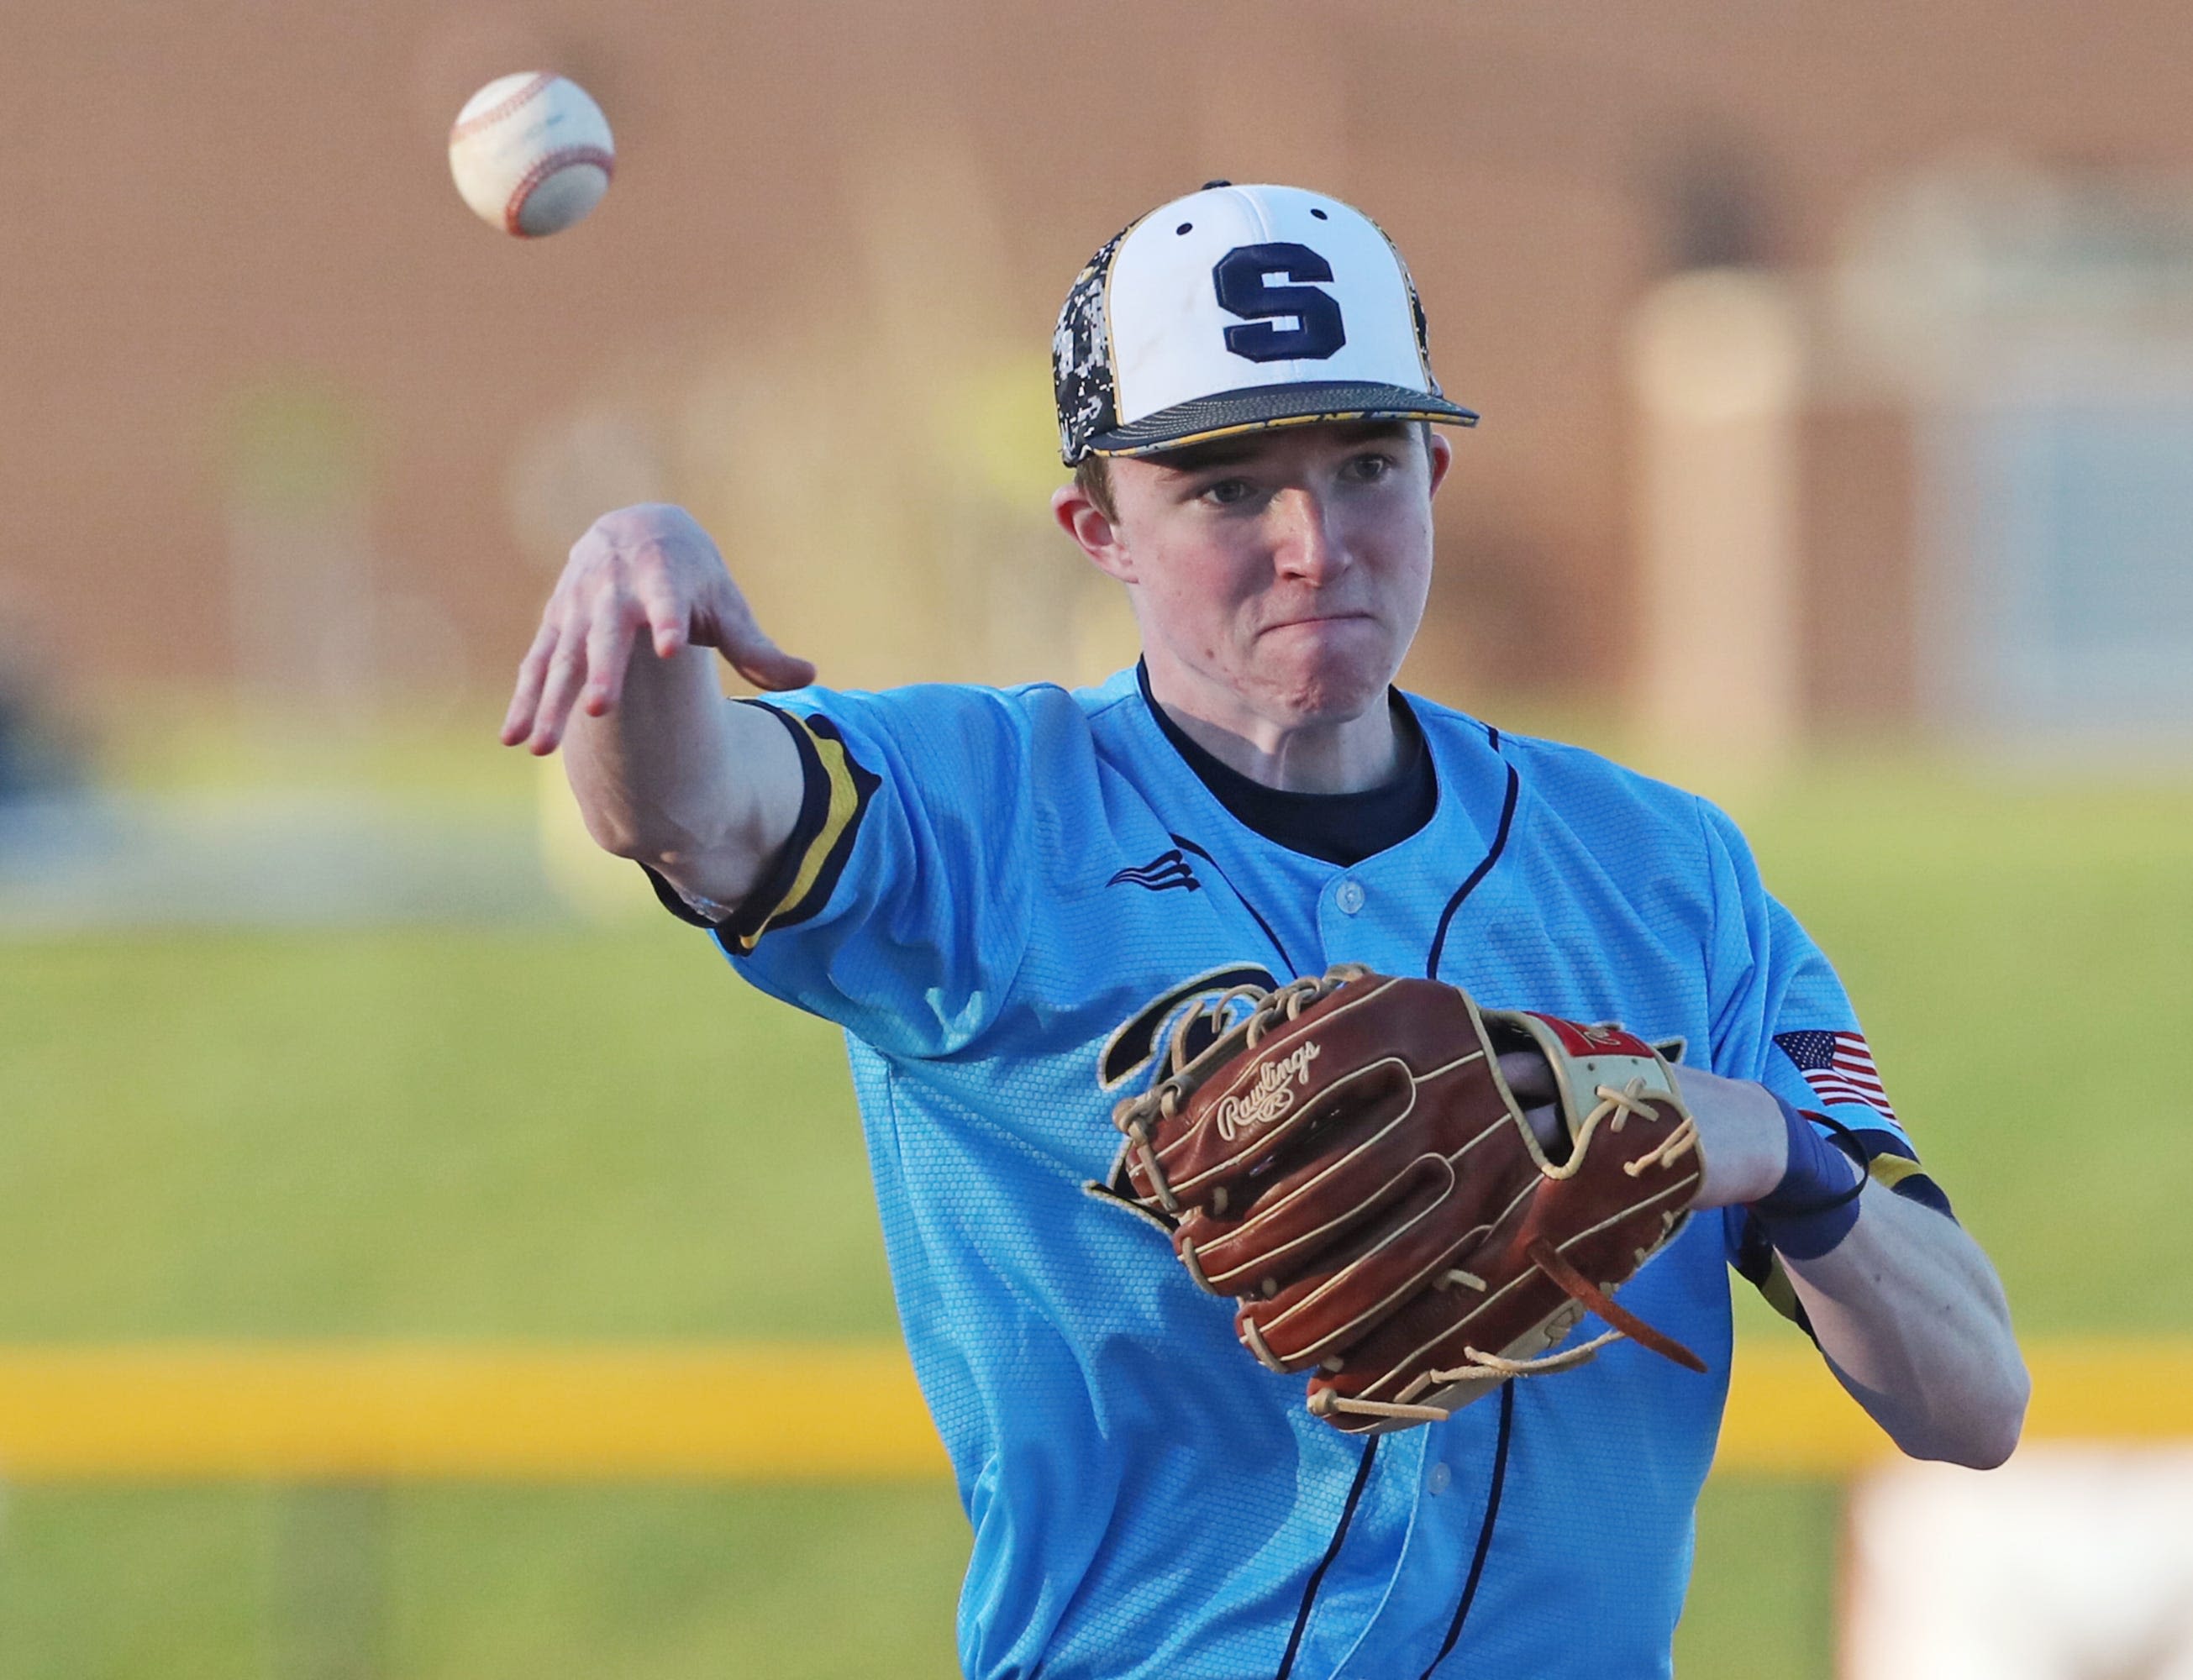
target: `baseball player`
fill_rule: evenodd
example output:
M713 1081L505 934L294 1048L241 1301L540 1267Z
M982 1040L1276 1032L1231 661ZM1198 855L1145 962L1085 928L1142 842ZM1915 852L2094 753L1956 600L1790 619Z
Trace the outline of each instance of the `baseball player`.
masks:
M1410 273L1378 226L1329 195L1218 182L1154 210L1104 246L1074 283L1054 341L1062 453L1076 476L1053 500L1058 524L1131 599L1143 657L1096 688L923 686L875 694L828 689L758 626L709 537L679 509L653 505L607 514L576 545L522 667L502 740L565 754L574 791L599 843L646 866L672 911L705 928L751 983L845 1028L902 1323L974 1533L958 1627L970 1677L1665 1675L1730 1368L1732 1265L1806 1326L1845 1386L1906 1452L1985 1467L2006 1458L2019 1433L2027 1384L1994 1272L1915 1160L1829 963L1763 885L1743 836L1710 804L1574 747L1515 735L1391 686L1423 614L1434 559L1431 506L1470 414L1440 394ZM1580 1367L1509 1380L1445 1420L1363 1437L1307 1411L1301 1378L1265 1370L1237 1342L1228 1307L1198 1289L1125 1180L1114 1103L1147 1087L1194 1001L1234 986L1274 987L1345 963L1452 983L1486 1006L1623 1025L1675 1053L1703 1165L1686 1225L1623 1289L1622 1304L1703 1357L1703 1375L1621 1341ZM1503 1054L1520 1101L1543 1101L1543 1063ZM727 702L713 669L719 654L772 700Z

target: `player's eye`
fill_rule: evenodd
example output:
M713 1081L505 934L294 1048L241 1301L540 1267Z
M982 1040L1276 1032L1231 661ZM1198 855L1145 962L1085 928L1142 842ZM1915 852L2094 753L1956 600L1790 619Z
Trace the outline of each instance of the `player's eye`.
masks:
M1204 487L1200 494L1203 499L1217 506L1238 506L1248 500L1254 492L1254 487L1245 478L1234 477L1218 480Z
M1386 477L1394 471L1397 464L1394 457L1384 451L1366 451L1349 458L1343 467L1343 477L1351 482L1360 483L1374 483Z

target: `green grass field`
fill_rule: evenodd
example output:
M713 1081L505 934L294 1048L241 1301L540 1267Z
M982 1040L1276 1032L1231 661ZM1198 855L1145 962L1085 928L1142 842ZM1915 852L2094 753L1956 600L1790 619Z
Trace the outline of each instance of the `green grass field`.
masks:
M835 1033L747 993L704 940L667 923L630 929L409 929L325 935L116 936L0 947L0 1340L103 1340L173 1336L879 1337L894 1329L859 1139ZM13 1489L0 1503L0 1678L462 1677L950 1674L953 1595L966 1537L948 1487L861 1489ZM1921 1151L1999 1260L2027 1331L2193 1329L2178 1187L2193 1173L2193 1133L2176 1116L2165 1057L2193 991L2193 791L1981 783L1912 770L1824 771L1787 796L1743 811L1768 879L1838 959ZM1688 1677L1826 1677L1837 1501L1831 1487L1728 1482L1709 1491L1680 1666Z

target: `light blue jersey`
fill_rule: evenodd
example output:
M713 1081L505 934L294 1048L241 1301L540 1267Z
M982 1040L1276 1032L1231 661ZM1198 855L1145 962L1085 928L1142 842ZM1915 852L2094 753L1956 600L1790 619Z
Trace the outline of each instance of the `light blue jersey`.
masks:
M1439 783L1433 819L1405 841L1345 869L1284 849L1235 820L1169 744L1131 671L1094 689L921 687L876 694L809 690L776 698L807 764L806 805L779 869L718 937L755 985L845 1028L900 1313L915 1369L955 1470L975 1538L959 1615L960 1657L970 1677L1165 1677L1662 1676L1690 1569L1692 1509L1715 1448L1731 1352L1730 1266L1747 1235L1744 1216L1698 1219L1624 1289L1624 1304L1708 1359L1704 1377L1620 1342L1583 1369L1509 1384L1450 1420L1369 1441L1343 1436L1305 1411L1303 1379L1264 1370L1234 1340L1231 1305L1195 1288L1157 1224L1108 1191L1119 1153L1113 1104L1148 1082L1163 1024L1201 986L1317 974L1339 961L1454 982L1490 1007L1536 1009L1687 1042L1689 1060L1838 1116L1891 1159L1910 1154L1885 1107L1858 1100L1855 1017L1829 964L1762 884L1733 824L1704 802L1575 748L1509 734L1412 698Z

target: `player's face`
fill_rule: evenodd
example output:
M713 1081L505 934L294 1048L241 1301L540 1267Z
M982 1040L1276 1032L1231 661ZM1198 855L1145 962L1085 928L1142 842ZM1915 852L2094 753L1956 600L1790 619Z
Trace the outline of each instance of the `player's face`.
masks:
M1117 459L1110 465L1119 575L1131 584L1146 651L1230 692L1256 717L1283 729L1350 720L1382 699L1415 634L1425 607L1433 561L1431 497L1452 457L1447 440L1411 423L1310 425L1253 433L1153 457Z

